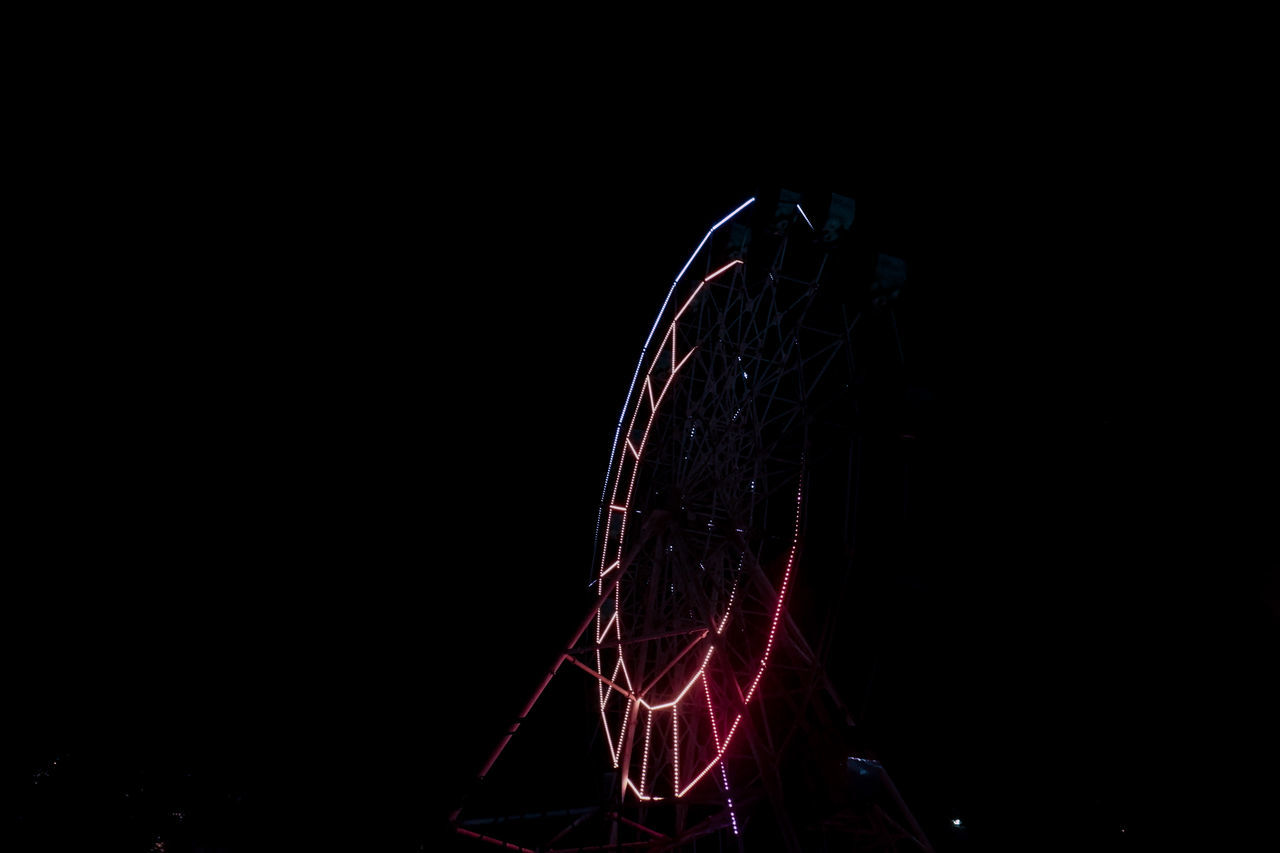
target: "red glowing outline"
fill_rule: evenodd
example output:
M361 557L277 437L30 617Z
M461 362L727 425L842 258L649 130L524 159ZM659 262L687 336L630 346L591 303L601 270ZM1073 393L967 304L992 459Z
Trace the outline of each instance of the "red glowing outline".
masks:
M615 602L615 609L608 622L601 626L602 607L596 610L597 644L612 627L619 642L617 664L611 679L596 671L601 699L601 717L614 767L618 767L633 702L644 708L646 716L644 745L642 749L640 783L638 787L624 767L624 791L628 786L641 801L661 800L662 797L646 794L648 762L652 744L653 712L672 709L673 788L675 797L679 798L691 791L712 768L719 764L736 835L737 830L723 759L742 720L743 713L738 713L721 740L705 672L716 647L709 646L701 667L674 698L666 702L653 704L642 695L636 695L625 664L620 613L621 591L618 582L609 597ZM663 350L662 344L657 348L645 378L645 388L650 404L650 412L637 444L632 440L640 413L638 405L632 409L626 441L631 454L632 465L627 480L625 501L618 503L619 493L626 473L627 454L619 456L610 509L621 513L614 561L606 567L610 552L608 544L602 549L600 579L620 566L626 537L627 517L639 474L640 466L656 415L678 374L697 350L693 348L677 362L677 323L709 282L743 261L735 259L714 271L701 281L676 313L665 335L671 339L671 369L655 397L654 374ZM685 786L680 786L678 728L679 704L700 679L703 684L716 752L711 761ZM777 596L769 634L755 674L743 700L748 702L755 694L771 656L797 553L803 492L798 486L796 496L796 513L792 544ZM606 706L614 688L627 699L616 742L611 734ZM738 584L736 578L725 609L716 628L717 635L722 633L732 612ZM614 520L611 512L605 520L605 543L609 542ZM615 681L620 669L628 688L624 690ZM602 658L597 648L597 670Z

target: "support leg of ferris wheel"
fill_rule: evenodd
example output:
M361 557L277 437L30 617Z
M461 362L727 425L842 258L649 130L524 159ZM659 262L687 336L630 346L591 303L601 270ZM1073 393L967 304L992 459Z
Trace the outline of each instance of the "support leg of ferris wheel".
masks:
M571 652L593 621L600 604L611 595L621 576L620 571L605 587L594 605L572 635L564 650L559 654L512 723L511 727L503 736L478 773L472 785L482 783L484 779L558 671L560 667L566 660L574 661ZM449 815L450 824L455 825L464 804L459 804Z

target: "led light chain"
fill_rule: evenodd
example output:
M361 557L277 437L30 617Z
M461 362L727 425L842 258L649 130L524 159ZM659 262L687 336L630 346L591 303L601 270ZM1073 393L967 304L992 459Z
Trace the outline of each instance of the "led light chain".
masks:
M623 715L623 720L620 729L617 748L613 755L613 765L616 769L619 765L622 745L630 715L632 701L629 697Z
M679 766L679 739L678 735L679 727L678 723L679 717L679 706L672 708L672 729L673 751L673 789L675 797L679 798L681 795L680 789Z
M720 763L720 767L723 783L723 788L725 792L727 805L731 820L733 834L736 836L740 835L738 826L725 765L722 759Z
M770 657L798 548L801 512L803 497L803 483L797 486L796 510L793 534L793 540L782 582L779 588L770 634L758 669L750 688L744 697L744 701L749 701L755 693ZM731 741L741 722L743 713L737 714L723 740L720 740L707 680L703 678L704 691L717 749L715 757L705 766L683 790L678 790L675 795L677 799L688 793L716 764L721 763ZM641 790L645 787L652 715L653 711L675 706L698 679L703 677L714 646L709 649L700 670L674 701L663 706L652 706L643 700L638 700L647 708L646 742L642 759ZM623 738L620 731L619 748ZM724 778L727 784L727 772Z
M652 730L654 711L672 710L672 770L674 795L679 798L691 790L718 763L735 836L739 830L734 809L724 757L744 715L742 711L738 712L722 739L710 694L709 679L705 671L717 646L709 645L702 664L693 676L671 700L654 705L645 697L628 693L616 743L613 738L607 709L613 693L618 692L620 703L624 692L619 685L617 691L603 679L603 656L597 647L598 696L601 702L601 716L614 766L618 768L633 704L644 707L646 717L639 786L624 772L624 787L630 787L638 798L645 801L663 799L650 793L651 781L648 776L649 755L652 750ZM613 485L613 498L604 514L605 544L601 551L600 580L612 571L620 569L627 537L630 509L640 477L640 466L659 411L677 376L696 351L695 346L680 360L678 348L678 322L705 288L707 283L743 261L736 259L715 270L700 282L674 315L661 343L653 354L640 399L648 398L650 410L637 444L635 439L640 413L639 401L632 407L632 396L650 344L679 281L714 231L751 203L751 198L709 230L673 283L643 350L627 397L631 416L625 441L627 453L617 456L618 443L626 417L619 418L609 469L617 462ZM701 678L716 751L714 758L686 786L681 786L679 729L680 703ZM749 701L758 689L773 649L798 550L799 527L803 497L801 489L797 487L795 528L786 566L776 594L776 601L770 629L756 672L743 699ZM621 583L616 580L608 599L615 607L607 622L603 618L604 602L595 613L597 646L603 642L611 629L618 640L618 656L611 681L616 682L619 671L623 674L628 691L634 691L625 662L623 634L621 622L622 596ZM740 556L739 573L735 575L723 614L713 625L717 635L723 634L734 608L745 553ZM655 374L670 337L670 370L660 388L656 388ZM616 524L616 552L608 546ZM696 639L681 654L691 651ZM652 683L644 689L646 693L656 685ZM619 501L625 483L625 498ZM750 486L754 493L756 485L754 479ZM615 559L606 566L611 554ZM637 569L629 569L629 577ZM658 675L665 678L665 670ZM632 469L627 469L629 458ZM615 520L614 512L621 516Z
M794 535L782 581L778 589L778 600L775 609L770 630L759 668L749 690L745 693L745 700L749 701L757 688L771 653L782 611L782 605L785 598L797 551L800 526L802 487L802 482L797 488Z
M620 415L611 449L609 462L606 467L606 471L611 470L626 410L630 405L636 382L653 336L681 279L698 254L716 230L754 202L756 197L750 197L708 230L674 279L647 337L634 371L625 400L622 414ZM596 533L598 543L600 522L598 517ZM602 491L601 503L608 484L606 479L605 487Z
M651 739L651 731L653 711L649 710L646 715L645 737L642 758L642 763L640 781L639 787L642 792L645 788L646 784L647 770Z

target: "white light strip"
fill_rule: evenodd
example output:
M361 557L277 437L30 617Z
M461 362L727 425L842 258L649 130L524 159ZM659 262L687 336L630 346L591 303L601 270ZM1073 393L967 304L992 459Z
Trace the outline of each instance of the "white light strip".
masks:
M674 699L666 703L655 705L650 705L642 699L638 700L644 705L652 710L661 710L672 707L679 703L693 686L702 676L707 664L715 650L715 646L709 646L702 665L697 672Z
M644 742L639 790L642 791L646 787L647 769L651 743L652 709L646 715L645 735Z
M645 379L645 389L649 397L651 413L638 447L632 442L630 436L639 413L638 406L632 409L637 382L653 338L681 280L714 232L757 200L752 196L712 226L706 233L673 281L646 338L628 389L623 408L616 426L607 471L611 473L617 460L618 469L612 481L613 499L609 502L610 479L607 475L602 489L601 508L596 527L596 542L600 542L601 526L604 525L606 545L601 556L599 580L619 565L626 537L628 508L635 485L639 464L654 417L675 377L696 350L692 350L676 364L676 322L708 280L717 276L742 260L735 260L715 271L701 282L672 321L668 333L671 337L672 369L661 391L655 399L652 378L652 367ZM596 681L602 705L601 712L615 767L618 763L630 714L631 698L627 699L627 710L624 714L616 742L612 739L605 710L610 692L608 686ZM622 638L620 611L616 605L608 625L602 625L602 612L598 609L596 615L596 630L597 642L601 642L612 626L619 642L618 663L628 690L634 690L621 648ZM627 410L632 410L632 422L626 442L635 463L630 479L625 503L618 503L619 491L624 470L625 454L619 459L618 449ZM618 532L617 559L605 569L609 549L607 543L612 525L612 515L602 511L606 505L611 512L621 512ZM642 760L641 790L645 787L645 767L648 757L648 731L652 721L652 708L649 708L645 750ZM696 675L667 708L679 702L702 674L701 668ZM628 778L626 782L642 800L662 798L644 796ZM620 583L611 596L616 603L621 601ZM597 651L597 671L601 670L599 649ZM702 667L710 657L711 647ZM614 679L618 675L615 667Z
M601 710L604 711L607 702L614 688L613 684L617 681L618 670L621 664L621 659L620 657L609 680L611 682L601 696ZM597 669L595 674L600 675L604 669L598 665ZM603 684L603 680L597 677L597 682ZM599 649L596 654L599 656Z
M755 197L751 197L737 208L709 229L673 281L642 348L624 403L623 409L616 428L609 461L606 471L612 470L625 413L630 404L636 383L649 346L669 302L681 278L714 231L755 201ZM608 484L607 480L602 489L601 503L603 504L607 493ZM596 532L598 537L600 523L598 519Z
M713 226L710 230L709 229L675 278L673 286L681 279L694 259L718 226Z
M796 204L797 209L800 213L812 231L816 231L812 223L807 216L799 204Z
M639 790L631 780L627 777L626 781L626 785L630 787L637 797L639 799L643 801L660 801L665 798L658 796L648 796L641 794Z
M616 750L613 755L613 762L615 768L619 765L621 751L623 746L623 741L629 718L632 701L629 697L625 708L617 742Z
M605 712L603 706L601 708L601 717L606 738L613 765L616 769L618 762L617 757L613 745Z
M679 371L693 354L697 351L698 347L695 347L676 365L673 371L673 374Z
M614 623L618 616L618 612L615 610L609 620L605 625L603 629L603 633L607 633L609 629ZM616 679L616 669L615 671L614 679ZM619 662L620 665L620 659Z
M714 231L727 222L734 216L755 201L755 197L751 197L741 205L713 226L710 231Z
M726 734L724 741L713 758L693 780L684 789L682 794L686 794L714 767L720 762L723 757L742 718L742 714L740 713Z
M672 718L673 762L673 788L674 794L678 799L680 796L679 761L679 741L678 734L679 728L678 724L679 712L678 708L673 711Z

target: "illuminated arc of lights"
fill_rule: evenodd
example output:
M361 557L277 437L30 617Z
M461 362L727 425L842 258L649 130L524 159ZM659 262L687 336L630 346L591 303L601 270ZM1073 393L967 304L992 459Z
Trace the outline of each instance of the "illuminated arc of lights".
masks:
M769 660L786 595L798 545L800 520L803 494L803 482L797 486L797 505L792 543L783 580L778 590L770 634L758 668L750 688L744 696L744 701L750 701L756 690ZM730 745L743 717L740 711L725 734L723 743L717 738L717 751L712 759L675 797L682 797L694 788L716 764L721 762ZM643 788L647 770L648 744L648 730L646 736L646 746L642 761L641 787ZM714 737L716 728L708 687L706 693L709 713L711 717ZM709 653L694 680L704 674L706 662L710 657ZM651 706L647 719L651 723L653 710L659 710L659 706ZM675 701L682 699L692 682ZM640 704L646 704L643 699Z
M638 700L647 707L653 710L661 710L672 707L679 703L693 686L703 675L703 673L711 657L715 650L715 646L709 646L703 662L696 673L674 699L668 702L655 705L651 705L642 698Z
M638 447L632 444L630 437L634 432L636 421L639 415L639 406L633 407L631 419L627 429L628 435L627 442L635 457L635 464L632 469L631 486L628 490L626 505L629 506L640 459L655 415L676 375L696 349L692 349L678 364L675 362L677 321L707 281L704 280L686 302L673 320L666 336L671 338L673 367L657 397L653 397L653 372L657 366L661 352L655 354L645 378L645 387L649 396L651 408L649 419ZM617 505L619 487L621 483L626 460L625 455L619 461L616 475L613 480L614 489L610 509L624 512L619 532L618 555L621 558L627 522L626 507ZM715 277L741 260L735 260L715 272L709 278ZM605 520L606 541L612 526L612 515ZM611 453L610 464L611 469L615 454ZM608 557L606 552L602 557L601 564ZM625 413L619 424L619 431L625 417ZM618 594L615 590L614 598L618 599Z
M616 503L616 498L624 471L624 466L620 464L614 483L615 503L610 508L624 512L619 532L618 557L620 561L627 522L626 513L626 506L630 504L638 474L639 462L653 423L653 415L661 405L675 375L692 356L692 352L674 366L671 374L660 393L655 399L653 390L652 373L646 375L645 381L651 407L651 413L638 449L628 436L628 447L632 452L636 464L629 479L626 504L621 506ZM615 434L615 439L611 454L609 468L612 469L617 449L617 440L621 433L627 408L632 408L630 403L645 355L677 284L712 233L744 208L754 201L754 198L744 203L715 225L706 235L677 277L667 295L646 341L628 392L627 405L624 409L624 416L620 417ZM797 491L797 527L783 580L779 587L770 634L756 674L746 698L750 699L758 687L765 668L770 658L786 594L789 589L789 581L794 565L798 541L798 528L802 499L802 494ZM653 710L677 706L700 677L706 688L705 667L713 646L704 662L703 666L673 701L662 705L652 706L644 700L639 701L647 707L646 741L644 754L642 756L642 781L639 789L629 778L625 780L638 797L644 800L662 799L644 794L642 789L647 787L647 764ZM677 796L688 792L713 767L716 762L721 760L740 724L742 717L740 712L725 734L724 742L717 744L717 755L715 760L701 771L695 779L681 791L678 780L678 770L676 784ZM716 631L720 634L727 624L736 596L737 579L736 577L725 612ZM623 719L616 751L612 750L616 767L626 728L629 721L631 698L627 703L627 711ZM700 283L699 288L709 280L719 275L741 261L737 259L714 272ZM630 689L634 689L625 666L625 659L620 650L619 655L619 664ZM672 339L672 361L675 362L676 348L676 325L673 320L669 333ZM619 610L615 609L614 617L610 619L620 642L622 634L620 622L617 618ZM673 718L673 741L678 742L678 707ZM727 772L722 763L721 768L727 799L729 794ZM618 605L622 601L617 587L611 597ZM707 692L708 710L713 717L713 730L716 726L713 712L710 706L709 688ZM619 566L620 562L616 562L606 569L602 569L601 576ZM638 408L632 410L632 430L639 413ZM692 300L692 296L682 307L677 319L688 307ZM602 614L602 607L596 614L598 627ZM602 567L607 559L607 547L601 561ZM608 631L608 626L598 632L599 637ZM734 830L737 831L736 816L734 816ZM732 800L729 799L730 808L732 817ZM801 210L811 228L812 224ZM606 523L611 525L612 516ZM656 367L657 356L655 355L654 363ZM612 736L609 740L612 749ZM597 524L597 535L600 530ZM607 717L605 721L608 730Z
M630 505L639 469L639 460L643 453L657 413L679 371L687 361L698 349L693 348L686 356L669 374L652 408L636 453L636 464L632 470L625 504ZM625 507L619 507L615 504L611 504L611 508L623 509L623 522L619 529L618 556L617 564L620 564L621 557L625 542L626 520ZM614 616L620 612L620 585L615 588L612 598L616 602ZM614 499L616 500L622 472L622 466L620 462L618 476L614 489ZM616 632L620 644L622 641L620 617L616 623ZM629 431L633 433L635 421L640 410L636 406ZM627 680L628 689L633 689L624 664L623 673ZM619 660L622 661L624 656L619 647ZM671 333L674 341L674 332L675 326L673 322ZM653 369L645 379L649 383ZM596 616L599 623L599 609ZM657 356L653 361L656 367ZM606 527L606 532L611 528Z
M601 573L601 577L603 577L620 566L620 560L616 560L611 564ZM597 642L599 642L602 632L598 630Z
M652 398L652 375L660 357L660 352L655 354L646 378L651 401L651 411L638 447L627 493L626 506L630 505L635 482L639 469L639 461L644 452L645 445L653 423L654 418L679 370L687 360L689 355L678 365L674 365L657 397ZM626 459L624 455L619 461L615 478L611 508L617 508L618 490L621 483ZM621 559L626 533L627 519L624 507L624 512L618 534L619 538L617 551L619 560ZM631 420L628 426L628 436L634 434L636 421L639 415L639 405L633 407ZM606 541L612 526L612 515L606 521ZM672 338L674 352L675 325L674 320L669 333ZM613 598L620 602L620 591L615 590ZM602 555L602 564L607 557L607 553ZM691 350L689 356L697 350Z
M750 688L745 694L744 701L749 701L757 688L771 654L782 610L782 604L785 599L797 551L799 535L803 483L797 489L795 524L792 543L782 581L779 586L777 594L778 600L775 609L769 634L759 667Z
M769 637L757 671L750 688L744 697L744 701L749 701L757 688L767 665L776 636L777 626L779 622L798 546L800 520L803 497L803 482L797 486L796 510L792 544L782 582L779 588ZM721 760L740 724L742 717L740 712L726 733L723 743L717 745L717 754L676 797L681 797L693 789L702 778ZM702 667L694 678L670 705L650 706L642 699L638 701L648 707L649 714L648 719L651 723L653 711L672 706L680 701L698 677L702 676L711 653L715 647L710 646ZM642 761L642 789L645 781L648 752L648 741L646 736L646 749ZM646 428L645 437L640 444L643 449L649 428ZM670 378L663 390L663 397L670 383ZM632 489L634 487L635 471L633 473ZM710 709L709 690L707 694Z
M684 362L683 361L672 370L653 404L647 423L641 437L635 464L632 470L627 492L626 503L630 505L639 469L639 460L643 453L657 412ZM625 541L626 517L624 512L622 525L619 530L618 555L619 564ZM624 661L625 657L620 646L618 654L624 676L629 690L633 690ZM647 764L648 748L648 730L646 730L646 747L643 759L641 788L644 787L644 768ZM617 603L615 607L615 615L620 612L620 585L613 592L613 598ZM623 466L619 463L618 479L614 482L614 499L616 502ZM626 716L623 725L620 729L618 738L619 754L625 735ZM639 413L638 405L633 411L629 433L633 433L636 419ZM621 631L620 618L614 625L620 643L622 642ZM651 386L652 366L646 380ZM602 719L607 730L608 722L602 711ZM686 361L696 350L695 348L686 357ZM649 709L649 719L652 719L652 709ZM671 332L674 341L674 322ZM655 355L654 367L658 357ZM648 705L641 699L641 704ZM617 761L616 757L614 761L616 767Z
M706 283L704 279L697 287L678 311L672 321L669 333L673 338L673 364L674 362L674 333L678 322L690 305L700 293Z
M615 436L612 444L609 462L606 467L606 471L612 470L614 459L616 455L618 442L626 412L630 406L636 383L649 346L665 312L666 308L682 277L713 233L715 231L755 201L755 197L751 197L744 202L709 229L674 279L662 304L644 344L629 386L628 390L615 432ZM602 505L608 488L607 478L600 498ZM598 517L596 531L597 540L599 535L600 520Z
M686 356L669 374L659 393L640 439L636 463L632 468L626 496L626 505L630 505L640 468L639 461L643 454L656 416L680 369L697 350L695 347ZM622 523L619 529L618 558L621 559L625 540L627 519L624 512ZM639 412L638 406L633 415L630 432L634 432L634 424ZM620 601L620 593L615 588L614 599ZM615 501L617 496L617 490L619 483L615 483ZM619 465L619 480L623 473ZM654 362L656 367L657 356L655 356Z
M710 228L684 266L674 279L677 283L687 270L702 247L710 237L713 232L726 223L744 209L755 201L755 197L751 197Z
M755 198L751 197L737 208L714 225L710 230L708 234L722 226L738 213L754 202Z

